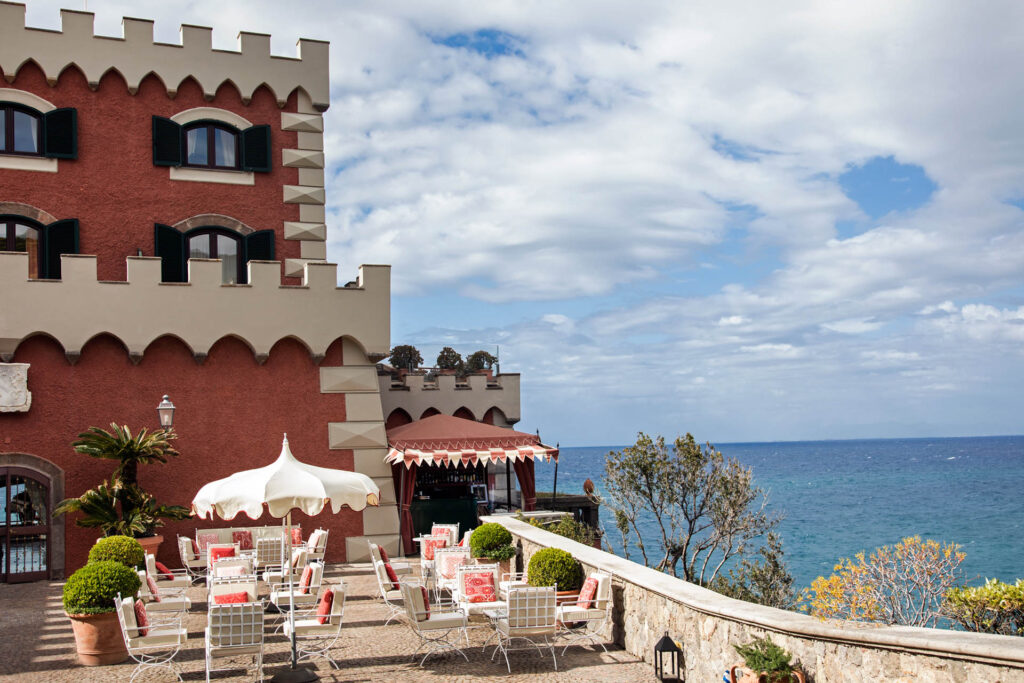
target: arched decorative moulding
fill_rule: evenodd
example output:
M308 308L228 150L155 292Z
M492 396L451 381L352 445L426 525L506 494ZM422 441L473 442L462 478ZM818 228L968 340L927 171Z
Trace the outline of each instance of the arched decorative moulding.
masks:
M257 362L262 366L266 361L282 343L288 341L295 342L306 351L314 365L320 364L313 351L307 343L300 337L296 335L285 335L278 339L271 347L269 352L265 354L262 362L257 355ZM322 354L319 359L322 360Z
M68 10L61 10L61 29L57 31L25 27L25 5L0 2L0 26L4 27L4 40L0 42L0 68L10 83L28 55L37 55L36 61L52 86L65 66L75 63L92 86L97 85L102 75L114 67L123 75L130 92L136 92L141 81L150 73L156 73L168 87L166 91L173 99L178 85L187 77L195 78L207 99L212 99L221 85L228 80L236 86L244 102L248 102L259 88L265 85L274 96L279 107L285 106L289 95L298 87L309 93L316 111L325 111L329 105L328 42L299 38L296 58L270 55L270 35L239 32L237 51L212 49L212 28L187 25L180 26L180 44L155 43L153 21L130 18L122 19L123 37L95 36L93 13Z
M14 88L0 88L0 101L11 102L31 107L43 113L56 109L56 106L47 100L32 93Z
M180 125L184 125L195 121L211 119L227 123L241 129L252 127L252 122L238 114L224 109L213 107L196 107L181 111L169 117L170 119Z
M185 232L196 227L213 226L220 227L233 230L243 235L248 235L257 230L232 217L221 214L209 214L201 214L179 221L171 226L181 232Z
M181 345L189 355L193 356L195 355L193 350L186 340L175 334L167 333L159 335L154 338L146 345L145 349L142 353L142 358L144 359L154 345L163 340L167 339Z
M452 416L471 420L476 421L476 418L474 414L467 406L462 406L455 410Z
M0 214L17 215L22 216L46 225L54 222L58 219L51 214L37 207L31 205L18 202L12 202L0 201Z
M26 469L38 474L40 479L48 483L49 492L48 509L52 511L60 501L65 498L65 472L60 467L46 459L32 454L20 452L0 452L0 467L14 467ZM66 515L50 517L50 536L47 540L50 545L49 571L51 580L60 580L64 579Z

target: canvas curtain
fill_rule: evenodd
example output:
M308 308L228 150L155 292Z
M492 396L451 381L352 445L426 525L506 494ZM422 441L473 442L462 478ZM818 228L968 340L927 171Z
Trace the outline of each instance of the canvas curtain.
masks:
M410 555L414 552L413 539L413 521L411 513L411 504L414 496L415 482L418 466L414 464L407 468L400 463L392 464L392 473L396 496L400 496L399 505L399 511L402 528L402 543L406 555Z
M530 458L518 459L513 461L513 465L519 482L522 498L522 507L524 511L535 511L536 503L535 478L534 460Z

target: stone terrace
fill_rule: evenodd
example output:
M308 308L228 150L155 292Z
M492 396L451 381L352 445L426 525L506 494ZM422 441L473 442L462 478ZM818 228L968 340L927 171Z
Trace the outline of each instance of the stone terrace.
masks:
M542 659L530 651L510 653L513 674L508 674L503 661L490 660L490 647L485 655L479 647L491 632L484 622L471 621L470 639L474 646L465 650L470 662L451 652L430 657L422 668L411 658L419 640L402 621L384 626L386 611L376 597L376 583L368 565L336 565L327 569L327 582L345 581L348 592L345 609L343 635L333 653L341 668L335 671L325 660L316 660L317 674L325 681L462 681L496 679L542 681L639 681L653 679L653 668L608 642L609 654L586 647L571 647L563 658L558 651L558 672L553 670L550 658ZM77 663L73 633L61 605L61 582L40 582L16 585L0 584L0 680L89 683L129 680L135 662L105 667L83 667ZM187 622L189 642L176 660L184 681L205 681L203 634L205 623L205 590L198 586L189 590L194 605ZM289 662L288 641L281 635L268 635L264 655L266 678ZM217 681L247 681L253 678L243 670L213 674ZM156 670L139 677L136 681L171 681L176 679L165 671ZM222 666L226 660L219 660L214 666Z

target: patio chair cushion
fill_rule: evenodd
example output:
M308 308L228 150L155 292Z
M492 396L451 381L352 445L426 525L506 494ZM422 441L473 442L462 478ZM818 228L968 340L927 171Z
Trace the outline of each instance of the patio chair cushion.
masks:
M297 619L295 622L295 632L297 636L323 634L332 634L336 632L339 627L326 621L322 623L317 619ZM286 620L283 624L283 630L286 637L290 637L291 633L290 623Z
M218 604L245 603L250 601L248 593L245 591L240 591L242 592L228 593L214 596L214 603Z
M144 637L149 633L148 624L148 615L145 606L139 598L134 604L135 621L138 628L138 633L140 637Z
M448 540L448 536L446 532L444 536L431 536L424 539L422 543L422 548L423 558L430 561L434 561L434 551L439 548L443 548L447 546Z
M427 619L418 623L418 627L423 630L444 629L463 627L467 625L467 617L461 612L434 613Z
M605 611L597 609L585 609L573 604L567 604L558 607L556 612L558 620L567 625L571 625L573 621L576 622L599 619L605 617Z
M129 639L129 646L132 648L147 648L159 646L176 645L180 645L185 643L187 639L187 632L185 628L173 629L157 629L155 628L150 630L147 636Z
M209 555L210 563L214 564L217 560L228 557L233 557L236 555L234 546L228 547L215 547L209 549Z
M390 601L403 601L403 596L401 590L390 590L386 592L386 599Z
M591 576L586 579L580 591L578 600L576 605L584 610L589 609L597 590L598 582L596 578Z
M155 566L161 577L172 581L175 577L172 571L165 565L159 561L155 561Z
M507 618L502 618L496 621L495 628L500 632L507 635L510 634L517 636L530 635L541 635L554 633L555 629L554 624L547 626L525 627L511 627Z
M301 534L301 528L294 527L290 530L292 545L301 545L303 542Z
M175 597L171 598L165 598L158 602L152 602L147 604L147 610L151 612L172 612L186 610L191 607L191 600L187 597Z
M465 591L464 597L467 602L473 603L494 602L498 599L495 593L494 577L492 572L487 571L485 572L466 572L463 577Z
M206 550L208 545L219 543L219 535L215 532L209 532L207 533L203 533L197 534L198 546L196 550L197 555L200 550Z
M251 531L247 530L232 531L232 542L238 545L240 550L249 550L253 549L253 541Z
M232 566L216 567L214 569L214 575L217 577L223 577L244 576L248 573L243 565L230 565Z
M446 579L451 580L455 578L458 570L458 567L468 561L468 554L459 552L445 552L441 557L439 572L440 576Z
M392 590L399 590L400 585L399 580L395 571L389 563L384 564L385 571L389 580L391 581L392 585Z
M302 594L309 594L310 586L313 574L313 569L312 565L307 565L303 570L299 583L299 592Z
M147 573L146 578L147 587L151 597L156 603L162 601L159 595L159 591L155 581L153 580L152 576Z
M330 619L334 596L334 591L330 589L324 590L324 592L319 603L317 611L317 622L320 624L327 624Z
M317 551L320 544L327 532L322 529L317 529L312 532L307 540L307 548L311 551Z
M380 555L381 561L385 563L390 563L389 557L386 550L383 546L377 546L378 551Z

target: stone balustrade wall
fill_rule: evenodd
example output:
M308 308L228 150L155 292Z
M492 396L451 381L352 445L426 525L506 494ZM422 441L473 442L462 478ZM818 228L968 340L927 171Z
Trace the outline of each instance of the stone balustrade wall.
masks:
M654 644L666 632L683 644L686 681L721 682L724 670L740 661L732 646L766 635L793 654L814 683L884 681L944 683L1024 683L1024 639L946 630L833 621L824 622L813 617L735 600L606 552L580 544L509 517L497 516L483 519L508 527L521 551L522 568L534 552L545 547L559 547L571 553L583 564L586 571L604 571L613 577L614 614L612 639L632 654L651 662Z

